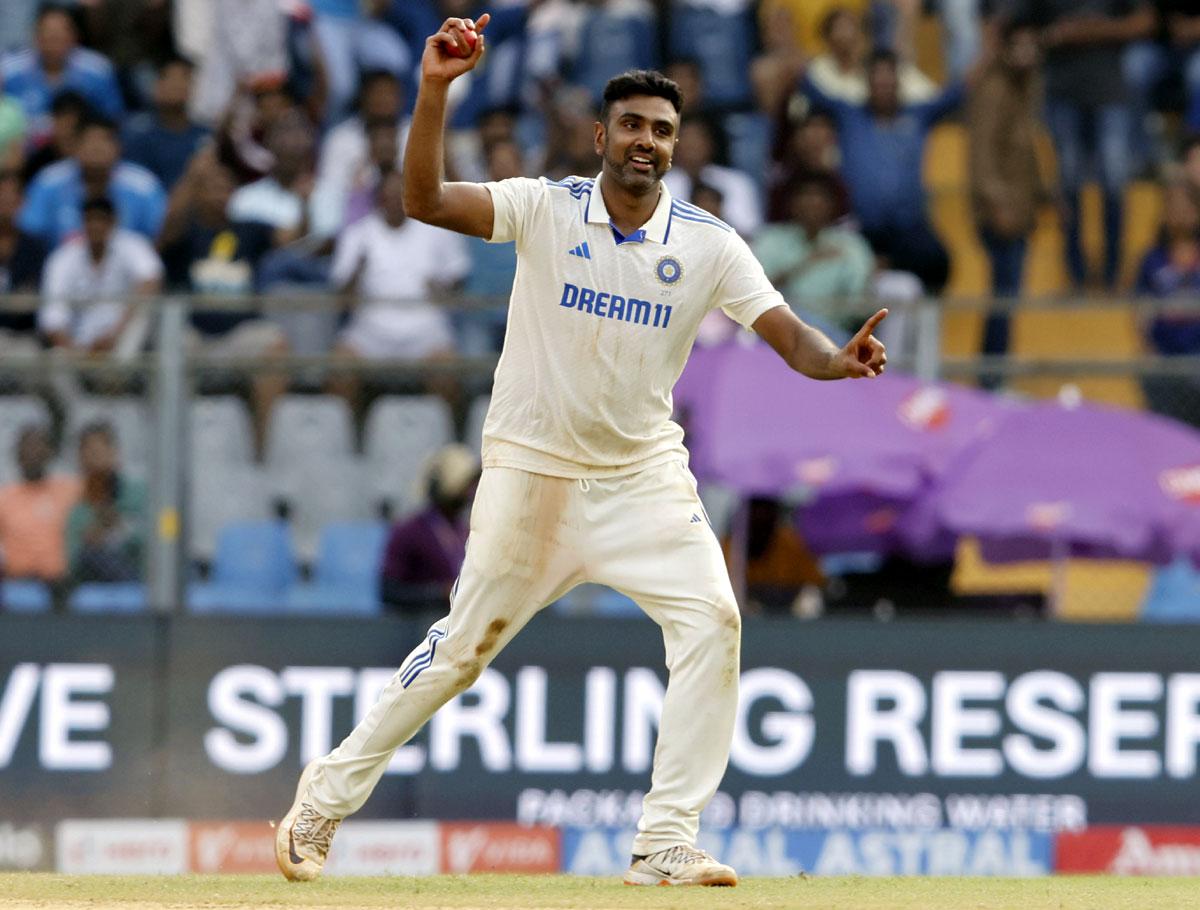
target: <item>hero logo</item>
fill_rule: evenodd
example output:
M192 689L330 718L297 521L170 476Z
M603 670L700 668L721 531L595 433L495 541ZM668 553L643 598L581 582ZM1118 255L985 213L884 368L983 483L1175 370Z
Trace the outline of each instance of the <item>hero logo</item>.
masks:
M556 829L544 827L525 827L513 824L489 823L473 824L445 823L441 826L443 847L443 871L455 874L478 872L557 872L560 865L559 833Z
M56 771L105 771L112 765L112 749L110 743L94 739L79 740L76 734L95 734L108 730L111 716L109 703L95 698L112 692L114 681L113 669L107 664L49 664L43 667L31 662L14 665L0 694L0 769L10 765L25 729L36 709L38 759L43 768Z

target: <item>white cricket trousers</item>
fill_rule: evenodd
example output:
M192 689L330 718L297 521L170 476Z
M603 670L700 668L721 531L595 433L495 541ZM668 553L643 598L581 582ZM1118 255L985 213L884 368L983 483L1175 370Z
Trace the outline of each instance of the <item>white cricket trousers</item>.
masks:
M727 764L737 708L740 647L740 618L719 544L708 523L691 474L683 463L674 462L618 478L571 480L504 468L484 469L474 504L465 559L447 616L432 626L426 639L412 651L365 718L331 754L320 760L310 784L310 800L323 815L341 819L358 810L370 795L397 748L410 739L445 702L468 689L492 659L540 609L583 581L607 585L633 599L663 630L668 680L650 783L632 852L645 855L679 844L695 845L700 814L716 790Z

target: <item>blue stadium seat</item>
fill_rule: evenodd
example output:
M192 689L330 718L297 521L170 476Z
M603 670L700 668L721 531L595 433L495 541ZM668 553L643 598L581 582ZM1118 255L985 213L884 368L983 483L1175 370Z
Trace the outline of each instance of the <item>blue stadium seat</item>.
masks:
M1142 604L1141 619L1148 622L1200 623L1200 572L1186 559L1180 558L1170 565L1157 569Z
M41 613L50 611L52 600L48 587L42 582L27 580L8 580L0 583L0 611L12 613Z
M583 584L576 587L551 605L551 609L559 615L580 617L585 616L623 618L648 618L633 600L608 587L592 584Z
M72 612L84 614L99 614L114 613L131 614L145 612L149 607L146 588L142 583L83 583L72 592L68 604Z
M382 605L374 585L368 588L358 585L312 583L296 585L287 592L285 602L288 613L352 615L359 616L375 616L382 613Z
M321 585L367 587L374 593L378 582L380 568L388 533L388 525L383 522L339 522L326 525L321 532L313 580Z
M194 612L273 612L285 610L286 592L298 581L299 572L287 525L278 521L240 522L225 527L219 532L210 582L191 585L188 591L188 608Z
M389 527L383 522L335 522L325 526L321 531L312 584L296 584L288 591L286 600L288 612L376 615L383 609L378 594L379 571Z

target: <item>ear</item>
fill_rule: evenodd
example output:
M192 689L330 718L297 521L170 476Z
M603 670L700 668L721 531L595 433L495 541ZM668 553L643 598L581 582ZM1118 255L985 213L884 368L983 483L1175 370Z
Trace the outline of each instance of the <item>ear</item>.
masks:
M604 145L606 140L606 129L604 123L597 121L594 124L594 144L595 150L598 155L603 156Z

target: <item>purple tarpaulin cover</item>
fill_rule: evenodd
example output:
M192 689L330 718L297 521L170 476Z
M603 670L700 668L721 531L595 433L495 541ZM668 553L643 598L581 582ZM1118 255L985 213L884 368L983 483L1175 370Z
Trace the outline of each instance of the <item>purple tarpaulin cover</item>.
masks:
M1068 409L1053 403L1040 403L1013 410L998 424L991 439L947 477L931 499L932 510L941 526L953 533L979 537L985 558L996 561L1056 556L1119 557L1167 563L1178 554L1200 559L1200 433L1166 418L1147 413L1088 405Z
M810 546L817 552L905 549L931 555L930 550L946 551L948 540L939 534L924 506L912 507L950 469L993 430L1005 408L985 393L947 384L928 385L910 377L888 374L877 379L818 382L795 374L767 346L734 344L695 351L675 391L675 404L686 429L693 469L702 480L726 485L745 495L789 496L802 501L797 520Z

